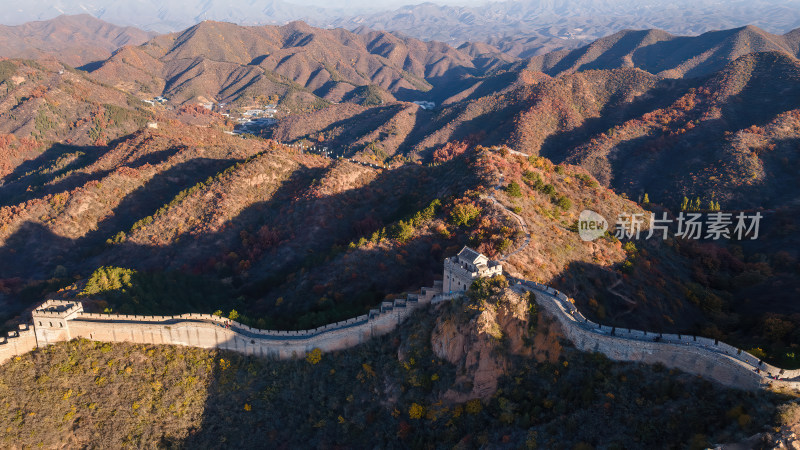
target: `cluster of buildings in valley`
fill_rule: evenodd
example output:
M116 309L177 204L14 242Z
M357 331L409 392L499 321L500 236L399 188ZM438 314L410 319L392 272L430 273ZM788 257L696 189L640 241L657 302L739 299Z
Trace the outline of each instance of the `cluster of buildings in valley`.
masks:
M234 130L230 134L236 135L247 133L255 133L262 129L275 125L278 121L275 117L279 111L277 105L273 104L269 104L259 108L255 108L247 109L238 114L230 112L232 110L226 110L222 115L233 120L236 124ZM218 106L222 109L227 105L223 103Z
M429 101L415 101L411 102L417 105L424 110L433 110L436 106L437 105L433 102Z
M147 104L151 106L155 106L157 104L163 104L168 102L170 100L167 98L162 96L158 96L152 99L143 99L142 101Z
M277 123L277 116L279 112L279 107L275 104L268 104L263 106L239 108L233 108L229 107L228 103L215 103L210 101L196 103L209 111L215 111L235 123L234 130L227 134L238 135L249 133L257 133L261 130L272 126ZM143 102L151 106L162 105L169 102L169 98L162 96L158 96L151 99L142 99Z

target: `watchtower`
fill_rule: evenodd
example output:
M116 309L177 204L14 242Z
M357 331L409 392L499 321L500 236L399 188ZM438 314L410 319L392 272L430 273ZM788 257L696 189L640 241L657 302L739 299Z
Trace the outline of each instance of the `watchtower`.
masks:
M52 300L48 300L32 312L32 316L37 343L40 348L57 342L70 340L71 336L69 330L69 321L84 311L81 303L74 301Z
M445 259L444 263L443 286L443 293L457 292L466 291L476 278L491 277L502 274L502 266L499 262L490 260L484 255L466 246L455 256Z

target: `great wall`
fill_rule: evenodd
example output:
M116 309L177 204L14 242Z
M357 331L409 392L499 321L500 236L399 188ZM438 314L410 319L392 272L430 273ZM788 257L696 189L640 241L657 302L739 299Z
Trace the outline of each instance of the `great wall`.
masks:
M228 350L275 359L298 358L315 349L328 352L346 349L392 331L416 309L459 297L476 278L504 274L501 264L465 247L459 254L445 260L443 280L434 282L434 286L381 305L364 315L311 330L293 331L276 331L256 329L222 317L205 314L187 314L176 316L149 316L84 313L81 302L70 300L48 300L32 311L31 323L19 325L19 330L8 333L8 337L0 337L0 365L14 357L57 342L80 338L98 341L180 345ZM567 296L551 287L506 275L512 289L521 294L531 292L540 306L560 323L565 336L580 350L601 353L613 360L663 365L740 389L777 388L800 390L800 370L785 370L768 364L742 350L717 340L689 335L665 334L600 325L585 318ZM507 210L522 226L527 237L514 254L528 244L531 238L523 219L510 211L492 197L491 201Z
M187 314L176 316L151 316L84 313L81 302L66 300L48 300L32 311L32 323L20 325L19 330L8 333L8 337L0 338L0 364L23 353L58 342L81 338L98 341L180 345L230 350L252 355L281 359L299 357L316 348L326 352L345 349L391 331L417 308L449 298L441 294L440 282L434 288L422 288L420 293L409 294L406 298L382 303L381 307L361 316L310 330L294 331L273 331L256 329L222 317L206 314Z
M84 313L81 302L65 300L48 300L33 311L32 322L0 339L0 363L40 347L77 338L108 342L124 342L144 344L165 344L224 349L264 357L280 359L301 357L314 348L329 352L353 347L373 337L389 333L417 308L451 299L462 292L444 293L440 281L432 288L423 288L419 294L409 294L406 298L383 303L380 308L358 317L311 330L297 331L273 331L256 329L219 316L204 314L187 314L176 316L149 316ZM704 377L729 386L750 390L768 386L800 389L800 370L785 370L769 365L746 352L716 340L688 335L664 334L599 325L585 318L566 295L550 287L530 281L508 277L514 290L520 293L533 292L538 304L560 323L566 337L580 350L603 353L612 360L659 364ZM479 271L470 274L477 277Z

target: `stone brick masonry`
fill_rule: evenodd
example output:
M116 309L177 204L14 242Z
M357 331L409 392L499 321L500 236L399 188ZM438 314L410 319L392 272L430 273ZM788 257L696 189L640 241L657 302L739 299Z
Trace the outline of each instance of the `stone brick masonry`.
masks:
M294 331L259 330L224 318L205 314L186 314L178 316L151 316L95 314L85 313L79 301L48 300L32 312L32 325L26 324L0 339L0 363L36 348L76 338L83 338L98 341L180 345L231 350L247 354L280 359L300 357L316 348L326 352L341 350L360 344L373 337L389 333L418 307L448 300L461 292L443 293L442 282L436 282L435 286L392 302L385 302L365 315L310 330ZM520 293L533 292L539 305L562 325L566 336L578 348L585 351L602 353L614 360L639 362L651 364L659 363L733 387L748 389L773 386L800 389L800 370L784 370L764 363L748 353L724 343L707 338L685 335L664 334L603 326L586 319L563 293L544 285L509 277L513 289Z
M388 333L420 306L442 301L441 282L437 282L433 288L424 288L419 292L391 302L383 302L380 308L371 310L368 314L311 330L293 331L276 331L256 329L225 318L206 314L186 314L178 316L150 316L97 314L85 313L79 301L48 300L32 312L32 325L21 325L20 330L9 333L8 338L0 338L0 363L23 353L58 342L78 338L109 342L126 342L148 344L166 344L225 349L248 354L277 358L301 357L314 348L327 352L349 348L376 336Z

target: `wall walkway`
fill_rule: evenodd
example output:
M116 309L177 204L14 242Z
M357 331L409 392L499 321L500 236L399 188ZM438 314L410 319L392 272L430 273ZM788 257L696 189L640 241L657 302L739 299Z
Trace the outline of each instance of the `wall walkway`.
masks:
M316 348L326 352L345 349L392 331L416 309L424 305L441 302L451 297L441 295L441 282L436 282L435 287L422 289L419 293L409 294L406 298L383 302L380 308L371 310L368 314L310 330L292 331L261 330L221 317L205 314L187 314L176 316L151 316L99 314L85 313L79 301L48 300L32 312L33 326L22 325L19 331L11 332L7 338L0 338L0 363L31 350L58 342L78 338L109 342L126 342L148 344L166 344L225 349L243 353L281 359L299 357Z
M426 304L436 304L451 299L453 295L442 295L441 281L432 288L423 288L420 293L383 304L365 315L310 330L294 331L259 330L221 317L204 314L187 314L176 316L109 315L85 313L77 301L47 300L32 313L33 325L24 325L0 339L0 363L39 347L76 338L84 338L98 341L180 345L231 350L247 354L280 359L301 357L316 348L326 352L346 349L392 331L416 309ZM720 341L691 335L663 334L624 328L615 328L595 323L584 317L566 295L550 287L530 281L508 277L513 289L520 293L533 292L539 305L559 321L567 338L580 350L603 353L612 360L641 362L651 364L659 363L710 379L729 386L745 389L772 387L800 389L800 370L785 370L769 365L750 354Z
M761 387L780 387L800 389L800 370L784 370L761 361L747 352L717 340L689 335L655 333L639 330L611 327L594 323L582 315L566 295L550 287L529 281L512 278L513 289L519 292L533 292L539 305L559 321L567 337L578 348L584 351L603 353L611 359L619 361L631 361L652 364L658 363L708 378L729 386L745 389L755 389Z

